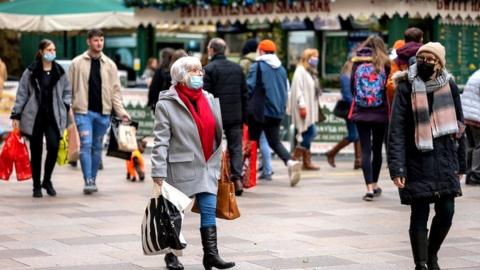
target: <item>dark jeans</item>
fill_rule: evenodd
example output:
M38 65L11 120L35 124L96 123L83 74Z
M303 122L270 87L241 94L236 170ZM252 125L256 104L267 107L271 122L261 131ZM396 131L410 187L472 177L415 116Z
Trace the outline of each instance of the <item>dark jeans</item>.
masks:
M315 138L317 134L317 128L315 124L313 124L309 126L307 130L302 133L302 142L299 144L303 147L308 150L310 150L311 146L311 144Z
M37 115L34 125L33 131L30 137L31 165L32 170L33 186L37 189L41 188L41 170L43 146L43 138L46 137L46 147L47 153L44 168L44 175L43 180L47 182L51 181L51 177L57 158L59 148L60 136L55 119L49 118L45 116Z
M470 182L480 184L480 128L472 126L467 126L466 130L466 134L468 143L467 162L467 171L466 182Z
M362 122L356 122L357 130L358 130L362 153L362 169L366 185L370 184L377 183L379 176L382 164L382 146L384 142L387 124L374 123Z
M434 202L435 215L432 221L432 227L443 228L450 228L454 214L455 205L453 197L448 197L446 198L440 198ZM430 211L430 202L422 200L419 200L412 203L411 206L410 231L427 231L427 224Z
M241 179L242 175L243 162L242 147L242 139L243 133L242 124L233 124L231 125L225 125L224 129L227 141L227 145L230 159L231 175L231 179L232 181L236 180Z
M281 142L279 136L280 127L281 123L281 119L271 118L266 116L264 123L256 122L250 119L249 122L249 134L250 140L254 140L258 142L262 131L264 131L269 145L272 149L280 158L286 164L291 158L290 154L285 148Z

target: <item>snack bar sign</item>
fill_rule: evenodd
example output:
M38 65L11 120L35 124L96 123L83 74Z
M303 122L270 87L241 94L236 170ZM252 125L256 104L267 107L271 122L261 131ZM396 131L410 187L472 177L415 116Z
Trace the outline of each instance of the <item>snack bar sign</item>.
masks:
M317 0L305 1L294 1L292 4L287 1L269 2L256 4L251 6L240 6L236 5L224 6L211 6L205 7L199 6L185 7L181 9L180 16L184 18L206 17L229 16L256 15L305 13L319 13L323 12L327 13L330 12L330 0Z

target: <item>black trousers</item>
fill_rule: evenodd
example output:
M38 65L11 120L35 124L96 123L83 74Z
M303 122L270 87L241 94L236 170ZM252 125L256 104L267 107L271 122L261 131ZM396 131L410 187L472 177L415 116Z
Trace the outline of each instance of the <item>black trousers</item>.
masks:
M281 119L271 118L266 116L264 123L260 123L253 120L249 118L249 134L250 140L258 141L260 137L262 131L264 131L269 145L270 147L280 158L286 164L291 158L290 154L283 145L280 140L279 134L281 122Z
M46 145L47 153L44 168L44 174L43 181L47 182L51 181L51 177L57 158L59 148L60 136L57 125L54 118L43 116L39 114L36 118L32 134L29 139L30 139L31 163L33 183L34 188L41 188L41 170L43 146L43 138L46 137Z
M381 169L382 163L382 147L384 142L387 124L374 123L360 122L356 122L357 130L358 130L361 147L362 155L362 169L364 177L365 182L367 185L370 184L377 183Z
M231 124L229 125L225 125L224 128L230 160L231 176L230 176L232 181L238 180L242 178L243 160L242 145L242 141L243 133L242 124Z
M432 221L431 227L444 228L450 228L453 219L455 206L454 197L438 198L434 203L435 215ZM411 204L410 231L427 231L427 224L430 211L430 201L419 200L415 201Z
M472 182L470 183L480 184L480 128L478 127L467 125L466 132L467 139L468 143L467 162L467 170L466 183Z

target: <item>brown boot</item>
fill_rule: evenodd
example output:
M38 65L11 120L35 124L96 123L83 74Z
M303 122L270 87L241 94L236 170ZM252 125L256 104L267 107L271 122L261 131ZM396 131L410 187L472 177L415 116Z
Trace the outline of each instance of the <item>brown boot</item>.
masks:
M356 141L354 144L354 156L355 154L354 169L356 170L361 168L362 166L361 150L361 146L359 141Z
M317 166L312 163L311 158L311 153L309 150L305 150L304 152L303 159L303 169L306 170L320 170L320 167Z
M304 153L306 150L306 149L300 146L296 146L298 147L295 147L294 152L292 155L292 160L296 160L297 161L301 160L304 155Z
M343 139L337 143L331 150L326 153L327 159L327 161L331 167L336 167L335 161L335 157L338 152L349 144L351 143L348 140L344 139Z

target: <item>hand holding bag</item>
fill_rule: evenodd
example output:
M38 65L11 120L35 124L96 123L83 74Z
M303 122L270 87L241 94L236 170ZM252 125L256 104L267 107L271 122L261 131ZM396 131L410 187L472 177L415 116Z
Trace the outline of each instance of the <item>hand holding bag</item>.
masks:
M186 248L187 243L181 232L184 215L184 210L191 204L191 199L163 180L162 186L155 184L152 197L147 205L141 227L142 247L145 255L151 255L166 254L171 252L177 256L182 256L182 250Z
M217 200L216 211L216 217L221 219L232 220L240 217L240 213L238 207L235 196L235 188L234 184L230 179L230 175L229 160L228 155L224 152L222 156L221 176L218 182ZM196 200L191 212L200 213L200 211Z
M20 135L20 130L16 129L12 132L14 142L11 151L11 155L14 159L16 175L18 181L28 180L28 179L32 178L32 173L29 155L26 142L24 138Z
M68 155L68 161L76 161L79 159L80 147L80 140L78 130L74 120L72 111L70 109L68 116L68 117L72 119L69 121L70 123L67 128L67 132L68 150L67 149Z
M118 142L119 150L130 152L136 151L138 147L136 137L136 129L134 126L125 124L124 123L120 123L118 130Z
M119 149L118 141L119 131L119 127L122 120L115 117L112 117L111 122L111 124L109 136L109 142L107 150L107 156L117 157L118 158L126 160L130 160L131 158L132 151L124 151ZM131 120L130 124L131 126L138 127L138 123Z

